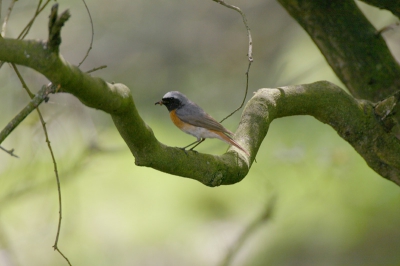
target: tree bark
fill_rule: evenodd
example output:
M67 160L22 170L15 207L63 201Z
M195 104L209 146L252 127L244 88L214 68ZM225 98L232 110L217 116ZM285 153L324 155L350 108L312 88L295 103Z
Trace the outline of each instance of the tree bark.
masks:
M385 99L400 89L400 67L390 52L384 40L359 9L353 0L332 1L328 0L278 0L281 4L309 35L320 50L333 70L354 97L375 102ZM399 9L398 1L380 1L370 0L365 2L376 4L380 7L390 8L391 12L398 13Z
M124 84L112 84L82 72L79 68L71 65L60 56L55 46L61 42L28 41L0 38L0 60L29 67L44 75L55 85L61 88L60 91L72 94L88 107L99 109L111 115L116 127L135 158L136 165L150 167L164 172L197 180L208 186L228 185L238 182L246 176L261 144L267 133L270 123L275 119L287 116L300 115L310 115L334 128L341 137L351 144L364 159L370 167L383 177L400 185L400 144L397 138L386 132L388 126L382 123L390 115L400 98L393 96L377 104L362 100L357 100L335 85L328 82L322 81L310 84L258 90L246 106L243 112L239 126L235 134L235 140L250 153L250 157L234 147L220 157L191 151L185 152L178 148L169 147L159 142L150 128L140 117L129 89ZM60 37L53 32L53 36Z

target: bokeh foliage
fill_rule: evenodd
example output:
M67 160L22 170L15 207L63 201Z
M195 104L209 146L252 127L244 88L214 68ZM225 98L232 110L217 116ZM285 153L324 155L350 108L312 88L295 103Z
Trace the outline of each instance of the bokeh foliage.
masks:
M257 230L237 255L236 265L362 265L395 265L400 263L400 213L398 209L400 194L398 187L376 175L352 148L330 128L309 117L292 117L274 121L249 174L243 181L233 186L209 188L193 181L134 166L134 160L115 130L109 116L84 107L70 95L55 95L42 107L58 162L62 182L64 209L63 226L59 245L74 265L217 265L240 233L261 212L272 195L277 197L272 219ZM122 82L130 87L140 113L162 142L172 146L183 146L194 140L175 129L165 110L152 105L167 91L178 90L185 93L216 118L221 119L240 103L245 83L247 40L245 30L239 15L211 1L142 1L87 2L93 17L95 29L94 48L82 68L86 70L107 63L108 68L92 74L110 81ZM17 265L61 265L65 263L59 255L51 252L57 224L57 198L51 160L48 154L38 118L33 113L2 145L14 148L20 160L0 152L0 260L7 257ZM246 12L253 35L255 61L251 69L249 96L259 88L326 80L340 84L309 38L275 1L232 1ZM69 62L77 64L84 55L90 40L90 25L84 6L80 1L58 1L61 9L70 8L72 16L64 28L61 53ZM10 68L5 64L0 71L1 89L0 120L4 126L29 100ZM6 34L10 37L16 36L31 16L36 3L17 1ZM362 6L377 28L396 21L389 13ZM27 38L46 39L47 13L40 17ZM220 154L226 149L226 145L215 140L208 140L197 149L201 152ZM35 72L21 68L32 89L38 89L46 81ZM400 50L395 44L400 35L398 29L385 35L395 56ZM239 113L226 121L225 126L234 131L239 118ZM8 3L3 0L3 14Z

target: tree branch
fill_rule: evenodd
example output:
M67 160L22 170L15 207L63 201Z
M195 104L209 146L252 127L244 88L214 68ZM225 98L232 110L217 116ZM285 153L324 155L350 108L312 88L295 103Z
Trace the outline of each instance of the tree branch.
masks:
M247 31L248 41L248 52L247 56L249 61L247 70L245 74L246 74L246 84L244 96L242 102L238 108L237 108L232 112L220 121L220 123L221 123L234 114L243 107L244 104L247 96L248 91L249 77L249 73L251 65L254 60L252 54L252 50L253 44L250 27L248 25L246 17L242 10L238 7L228 4L223 0L212 0L230 9L234 10L240 14Z
M152 131L139 116L129 89L124 84L109 84L98 78L92 77L66 62L57 53L47 49L47 44L39 41L30 41L7 39L0 39L0 60L27 66L43 74L54 84L58 84L64 92L71 93L87 106L105 111L111 115L117 128L135 157L137 165L148 166L169 173L192 178L210 186L235 183L241 180L247 174L249 167L249 160L232 153L228 153L223 156L216 156L192 153L186 154L182 150L165 146L157 141Z
M20 158L15 154L14 153L14 149L8 150L4 148L1 146L0 145L0 149L12 156L18 158Z
M400 143L392 134L388 134L375 115L375 105L367 101L356 100L341 89L333 84L323 81L310 84L270 89L260 89L247 104L242 115L240 123L234 138L250 153L250 157L233 147L226 153L219 156L190 152L186 153L180 149L166 146L158 142L152 131L140 117L129 89L125 85L105 83L101 78L92 77L66 62L62 58L55 50L47 49L47 44L39 41L29 41L6 39L0 39L0 60L30 67L45 75L53 84L61 86L62 90L72 94L87 106L105 111L111 115L116 126L135 158L136 165L150 167L164 172L197 180L208 186L214 186L232 184L240 181L246 176L271 123L275 119L287 116L300 115L310 115L334 128L342 138L349 142L364 159L372 169L382 176L400 185Z
M289 13L307 32L325 57L327 61L337 75L350 91L352 95L358 98L370 100L376 102L388 97L396 92L400 86L400 68L398 64L391 54L384 40L381 36L376 34L376 30L365 17L356 5L354 0L345 0L339 1L323 0L319 1L311 0L305 0L301 1L293 0L278 0L281 4Z
M400 185L400 141L393 135L386 132L375 115L375 105L368 101L360 100L356 100L334 84L325 81L321 81L310 84L293 86L274 89L262 89L257 92L248 104L245 113L250 112L249 107L261 109L257 106L268 106L261 112L265 112L265 119L268 119L269 123L274 119L287 116L300 115L311 115L320 121L329 125L358 152L372 169L382 176Z
M30 102L14 117L0 133L0 145L19 124L34 110L48 97L49 93L53 93L54 92L52 88L52 86L42 86L41 90L33 97L32 98Z
M61 86L61 90L73 94L85 104L90 107L102 110L111 114L125 112L131 100L129 99L130 93L129 89L124 84L113 84L107 83L101 79L93 77L83 72L78 68L69 64L59 55L49 49L46 42L29 40L18 40L5 38L0 40L0 57L4 61L26 66L31 68L41 73L49 79L54 85Z

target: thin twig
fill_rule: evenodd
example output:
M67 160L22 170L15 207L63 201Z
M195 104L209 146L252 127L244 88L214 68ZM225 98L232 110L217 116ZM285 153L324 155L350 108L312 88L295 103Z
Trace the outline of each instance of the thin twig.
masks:
M30 113L44 101L50 92L50 88L43 86L38 92L32 100L13 118L0 133L0 145L7 137Z
M72 265L69 260L61 251L61 250L56 247L55 246L55 250L67 261L68 265L72 266Z
M21 74L18 69L14 63L11 63L11 65L18 77L22 85L22 86L28 94L31 99L35 98L34 97L34 94L30 91Z
M221 123L231 116L243 107L244 104L247 96L248 91L249 79L249 73L250 67L252 63L252 61L249 61L247 70L245 74L246 74L246 86L244 96L241 105L231 113L219 122Z
M18 156L14 154L14 149L8 150L4 148L1 146L0 145L0 149L4 151L10 155L14 157L19 158Z
M85 1L86 0L82 0L88 13L91 25L91 38L90 45L86 53L86 54L82 60L78 65L78 67L80 67L84 61L85 61L89 54L91 49L92 49L93 42L94 36L94 28L93 21L91 15L91 14L87 5Z
M91 73L96 71L99 70L103 69L107 67L107 65L103 65L98 67L97 67L90 70L86 71L86 73Z
M54 245L53 246L54 250L56 250L67 262L70 266L71 266L71 264L69 260L61 251L58 247L58 242L61 229L62 213L62 204L61 187L56 160L54 154L48 135L47 129L46 128L46 124L38 108L37 109L43 129L44 132L47 145L50 152L54 167L54 170L56 178L58 193L59 211L59 215L57 231Z
M212 0L226 7L234 10L238 12L242 16L243 22L246 28L249 41L248 52L248 59L251 63L253 61L252 52L252 41L251 32L247 22L246 16L245 15L240 8L226 3L225 2L224 0Z
M8 21L14 5L17 0L13 0L10 4L10 5L8 9L7 15L5 17L4 21L2 25L1 36L4 37L5 35L5 33Z
M44 9L49 3L52 0L48 0L42 5L44 6L41 6L42 0L40 0L37 7L33 17L28 23L23 30L22 30L17 39L24 39L29 32L35 20L38 16Z
M247 56L249 61L246 73L246 84L245 93L242 102L239 107L219 122L221 123L231 116L243 107L244 104L247 96L248 91L249 77L249 73L251 65L253 61L252 50L252 39L250 27L248 25L246 17L243 11L238 7L228 4L223 0L212 0L228 8L232 9L236 11L241 15L242 19L247 31L248 41L248 52Z
M52 160L54 168L56 179L58 192L59 212L59 217L57 231L54 245L53 246L54 250L58 251L61 256L66 260L69 265L72 265L68 259L61 251L58 247L58 242L61 229L62 213L62 202L61 189L60 180L58 172L57 164L48 134L47 127L46 129L46 124L40 111L37 105L36 110L39 116L45 136L45 140L47 144ZM25 82L16 65L12 63L12 66L16 73L23 87L26 91L32 100L34 98L34 94L30 90ZM41 88L54 87L51 83L47 86L44 86ZM42 101L45 100L47 96L42 99Z
M53 162L57 185L58 192L59 212L59 217L57 231L54 245L53 246L54 250L55 250L66 260L69 265L71 265L70 261L69 260L61 251L58 247L58 242L61 229L62 213L62 203L61 188L57 165L53 150L49 139L48 134L46 127L46 124L41 114L39 109L37 107L37 109L43 129L45 136L46 142Z

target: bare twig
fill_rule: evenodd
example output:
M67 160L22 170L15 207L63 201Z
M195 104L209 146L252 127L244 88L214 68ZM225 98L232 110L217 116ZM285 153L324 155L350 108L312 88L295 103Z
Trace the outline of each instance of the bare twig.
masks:
M37 105L36 109L40 119L45 136L45 140L47 144L52 160L54 168L56 179L58 192L59 212L59 216L58 225L55 242L53 246L54 250L58 251L61 256L67 261L70 266L71 264L68 259L61 251L58 247L59 233L60 235L62 216L62 204L61 189L60 180L58 172L57 164L51 144L48 135L46 124L40 111ZM24 80L18 69L15 64L11 64L16 73L23 87L26 91L32 100L34 98L34 94L30 90ZM44 88L55 87L51 83L47 86L43 86L42 89ZM46 100L46 95L41 101Z
M84 4L88 14L90 20L91 26L91 38L90 45L86 53L86 54L82 60L78 65L78 67L80 67L84 61L85 61L89 54L91 49L92 49L93 42L94 36L94 27L93 22L90 11L85 1L86 0L82 0Z
M4 148L1 146L0 145L0 149L4 151L10 155L14 157L19 158L18 156L14 154L14 149L8 150Z
M45 136L47 145L53 162L57 185L58 193L59 211L59 215L57 231L54 245L53 246L54 250L55 250L66 260L69 265L71 265L70 261L69 260L61 251L58 247L58 242L61 229L62 213L62 203L61 188L57 165L53 150L49 139L48 134L46 127L46 124L39 110L40 109L37 109L43 129Z
M69 10L64 11L61 15L57 17L58 9L58 4L54 4L52 7L51 12L49 19L49 36L48 41L49 49L55 52L59 52L59 46L61 42L61 29L70 16ZM53 247L67 262L71 266L69 259L64 255L58 247L58 242L61 229L62 213L62 204L61 187L55 158L50 142L43 117L39 113L42 124L43 129L46 137L46 141L52 158L56 179L58 192L59 210L59 217L57 231L55 241Z
M224 0L212 0L226 7L234 10L238 12L242 16L243 22L246 28L249 41L248 52L248 59L251 63L253 61L252 52L252 41L251 32L247 22L246 16L245 15L240 8L226 3L225 2Z
M0 145L4 140L22 121L37 107L42 103L51 91L51 88L47 87L48 86L43 86L38 92L32 100L12 119L0 133Z
M22 85L22 86L28 94L31 99L35 98L34 97L34 95L29 89L23 78L18 69L14 63L12 63L11 66L12 66L20 81Z
M56 246L55 249L66 261L67 261L68 265L72 266L72 265L69 260L60 250L60 248L59 250Z
M44 9L49 3L52 0L48 0L42 5L44 6L41 6L42 0L40 0L37 7L33 17L28 23L23 30L22 30L17 39L24 39L29 32L35 20L38 16Z
M252 61L249 61L248 67L246 73L246 86L244 96L241 105L231 113L219 122L221 123L226 120L226 119L230 117L235 113L242 108L245 102L248 91L249 77L249 72Z
M246 85L245 92L241 105L231 113L219 122L221 123L231 116L243 107L244 104L247 96L249 80L249 73L251 65L253 61L252 50L252 39L250 27L248 25L246 17L243 11L238 7L228 4L223 0L212 0L226 7L234 10L238 12L241 16L243 20L243 22L246 28L248 37L248 52L247 56L249 61L247 70L245 74L246 74Z
M33 110L39 106L41 102L46 99L47 95L51 92L51 89L45 86L38 92L36 96L32 93L31 93L23 79L15 64L11 64L15 71L22 84L23 88L27 91L31 99L30 103L8 123L4 129L0 133L0 143L2 143L7 136L30 114ZM3 150L9 153L9 154L18 158L18 156L14 155L13 152L14 150L9 151L3 148L0 148Z
M97 67L90 70L86 71L86 73L91 73L96 71L99 70L103 69L107 67L107 65L103 65L98 67Z

